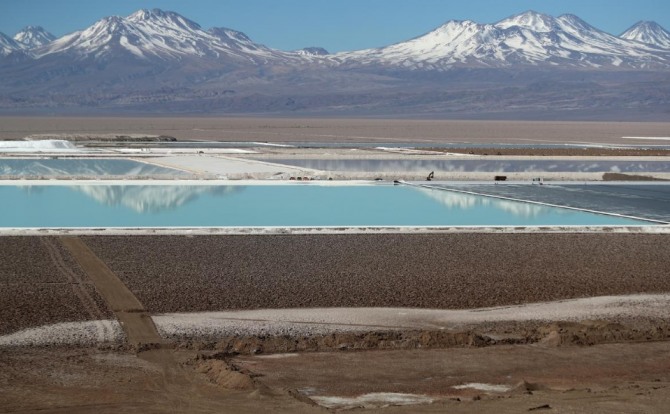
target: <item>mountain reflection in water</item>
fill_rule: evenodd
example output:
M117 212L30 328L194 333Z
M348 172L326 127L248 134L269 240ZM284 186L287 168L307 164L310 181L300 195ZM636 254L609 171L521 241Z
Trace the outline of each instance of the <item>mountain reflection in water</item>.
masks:
M171 186L159 185L113 185L109 186L91 185L70 186L69 188L81 192L103 205L114 206L124 206L140 213L155 213L168 210L172 210L195 200L202 195L225 196L243 191L245 187L241 186L191 186L175 185Z
M479 206L489 207L498 209L519 217L528 218L537 217L552 212L557 215L565 212L565 210L534 204L515 201L511 201L481 196L458 193L445 190L440 190L424 188L417 188L418 191L450 209L470 210L474 207Z
M174 169L128 159L94 159L44 158L39 159L0 159L0 175L7 176L36 176L61 177L117 176L184 176L188 173Z
M0 206L0 227L24 228L75 228L208 227L305 227L434 226L501 226L566 225L605 225L644 224L634 220L460 193L408 186L380 185L320 185L316 184L258 185L213 185L207 182L202 185L125 184L82 183L69 183L21 187L9 185L0 186L0 197L9 202Z
M456 173L473 172L488 172L499 173L524 172L529 173L552 172L579 172L583 173L598 172L630 173L635 172L670 172L670 162L664 161L609 161L605 160L593 161L572 161L547 159L543 160L497 160L465 159L461 160L389 159L378 159L374 160L352 159L326 160L322 159L273 159L271 162L305 168L327 171L368 172L417 172L436 171Z

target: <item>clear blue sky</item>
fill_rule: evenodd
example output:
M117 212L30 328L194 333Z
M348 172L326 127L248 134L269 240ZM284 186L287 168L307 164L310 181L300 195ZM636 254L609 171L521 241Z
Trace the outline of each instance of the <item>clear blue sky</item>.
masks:
M670 31L670 0L0 0L0 32L12 36L25 25L40 25L58 36L87 27L104 16L115 15L126 16L141 8L158 8L175 11L207 28L224 26L242 31L255 41L277 49L290 50L310 46L321 46L333 52L383 46L409 39L427 32L452 19L464 20L468 19L483 23L492 23L507 17L530 9L556 16L565 13L575 14L602 30L618 35L639 20L654 20Z

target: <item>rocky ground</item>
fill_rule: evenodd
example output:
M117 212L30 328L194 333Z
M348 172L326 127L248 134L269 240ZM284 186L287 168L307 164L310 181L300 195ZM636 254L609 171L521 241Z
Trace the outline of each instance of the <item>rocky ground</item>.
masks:
M534 409L597 413L622 412L662 413L667 408L669 327L666 320L634 317L620 320L571 322L487 323L444 330L344 332L318 335L225 337L202 341L194 338L144 344L101 343L93 347L0 347L0 412L28 411L85 413L134 412L323 412L316 404L334 409L360 407L387 412L516 412ZM99 319L110 316L91 283L108 283L88 274L110 267L151 312L327 306L388 306L438 308L472 308L611 294L669 292L666 274L670 267L665 234L511 234L455 233L443 234L140 236L88 236L80 237L102 261L89 269L70 254L72 237L0 237L2 252L7 254L0 267L7 289L2 291L1 312L4 332L58 321ZM62 299L50 286L67 286L75 293ZM315 354L319 351L339 351L331 354ZM296 356L280 354L301 351Z
M2 256L0 263L0 324L0 335L31 327L61 322L109 319L112 313L97 292L91 281L87 279L83 272L56 237L0 237L0 249Z
M510 305L572 298L639 293L658 293L670 291L670 281L667 277L670 261L667 251L668 235L639 234L422 234L207 236L100 236L82 238L134 293L150 312L184 312L268 308L351 307L406 307L454 309Z

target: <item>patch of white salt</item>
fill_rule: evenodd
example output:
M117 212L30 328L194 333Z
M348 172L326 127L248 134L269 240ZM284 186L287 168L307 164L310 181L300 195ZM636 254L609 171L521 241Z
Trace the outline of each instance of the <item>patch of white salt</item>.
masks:
M505 385L497 384L475 383L465 383L467 384L457 385L452 388L460 390L465 389L472 389L481 391L490 392L503 393L511 390L512 387Z
M300 355L296 353L283 353L281 354L277 354L261 355L257 356L257 358L266 359L281 359L286 358L297 357Z
M36 141L0 141L0 152L74 152L81 151L73 144L66 140L38 140Z
M266 309L235 311L163 314L151 316L162 337L221 337L235 335L283 335L326 334L336 332L368 331L377 329L439 329L486 322L507 321L573 321L616 318L637 317L670 318L670 294L646 294L644 295L608 296L489 308L457 310L442 310L399 308L358 308Z
M115 342L120 342L123 338L123 332L117 320L97 320L95 321L73 322L67 322L48 325L27 329L10 334L0 336L0 347L27 346L64 345L89 345L98 343Z
M423 404L429 404L433 402L433 398L423 395L396 393L371 393L353 397L317 396L309 397L318 404L324 407L332 409L343 409L360 407L369 408L379 408L394 405L401 406Z

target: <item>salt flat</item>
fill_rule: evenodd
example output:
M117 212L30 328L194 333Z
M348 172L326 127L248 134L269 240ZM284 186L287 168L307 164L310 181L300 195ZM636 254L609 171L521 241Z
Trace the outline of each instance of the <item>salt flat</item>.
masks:
M166 135L182 139L215 141L269 142L273 143L292 142L377 142L381 145L391 142L400 143L421 142L425 143L456 142L487 143L516 143L630 144L631 140L621 138L633 136L651 138L634 141L639 144L659 144L655 137L667 137L668 123L656 122L579 122L523 121L414 120L392 119L284 118L242 117L163 117L153 118L131 117L2 117L0 124L0 139L19 139L32 134L66 133L75 134L85 133Z
M303 168L237 158L220 156L198 155L193 156L185 155L179 156L175 156L156 158L149 158L147 161L167 167L175 167L193 172L193 173L219 177L233 178L238 179L242 178L247 179L254 178L259 179L266 178L281 178L288 179L290 175L314 175L314 170Z
M669 383L667 361L670 300L668 282L667 226L637 228L471 229L285 229L279 228L108 230L78 229L81 239L147 308L144 317L170 341L130 345L124 342L124 324L118 323L89 277L59 242L64 230L29 229L3 232L33 236L0 237L5 256L0 263L0 276L7 287L0 292L0 411L45 410L132 412L149 409L165 411L183 407L202 412L321 412L305 398L338 408L363 404L429 403L411 408L417 412L519 412L537 409L577 412L666 412ZM446 159L534 159L530 157L443 154L429 148L443 143L562 145L600 147L665 144L669 123L615 123L223 118L13 118L0 119L0 139L18 139L38 133L78 134L99 133L170 135L179 139L259 142L258 148L192 149L176 154L166 150L84 149L26 154L54 156L84 154L108 157L126 156L193 172L198 177L190 185L226 184L224 177L255 186L267 179L284 186L293 175L324 179L313 184L330 185L326 178L378 178L379 172L327 173L273 163L281 157ZM593 190L614 206L621 191L636 200L623 207L640 211L641 196L656 213L665 207L639 185L614 185L600 188L591 183L579 191L565 190L584 203L583 193ZM366 143L365 148L298 148L266 144L317 143ZM562 185L558 180L603 180L603 174L541 174L546 182ZM550 185L530 187L531 173L510 176L531 200ZM381 178L424 181L426 173L398 170L384 171ZM458 185L491 183L490 172L452 175L447 180L482 180ZM128 180L109 181L116 184L175 184L174 180ZM428 150L387 150L389 145L420 143ZM293 358L258 358L254 354L297 352ZM379 352L345 352L351 349L386 349ZM27 180L9 180L0 184L26 184ZM513 187L496 185L496 195ZM45 185L45 181L31 180L29 185ZM48 185L70 185L69 179Z
M461 310L437 310L406 308L343 308L299 309L269 309L234 311L156 314L152 318L162 336L166 338L192 339L205 338L218 338L234 336L280 336L325 335L338 332L366 332L376 330L451 330L462 329L484 323L505 322L525 322L580 321L597 319L618 320L637 318L670 319L670 294L654 295L632 295L596 297L510 306Z

